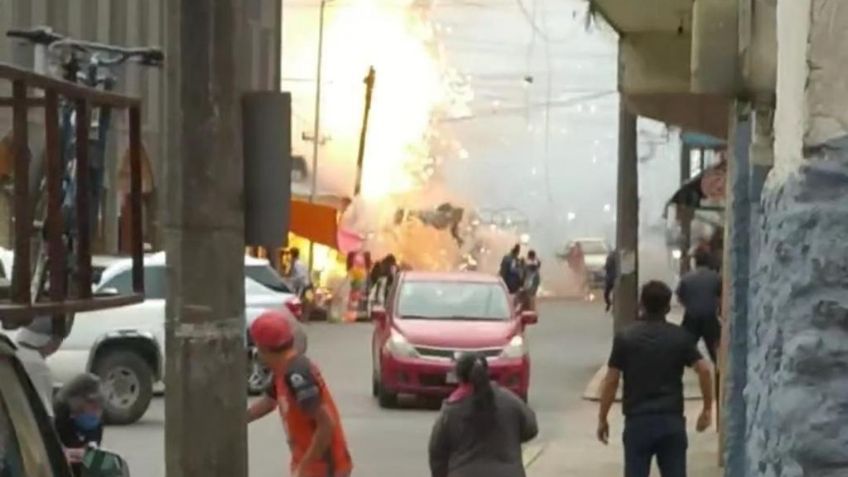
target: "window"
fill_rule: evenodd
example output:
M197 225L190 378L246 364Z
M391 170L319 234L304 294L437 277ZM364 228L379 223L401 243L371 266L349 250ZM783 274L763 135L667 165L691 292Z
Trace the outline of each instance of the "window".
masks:
M511 316L508 298L505 291L499 284L493 283L418 281L410 281L402 284L399 291L398 304L398 313L401 318L475 320L508 320Z
M31 399L38 399L33 393L27 393L24 384L24 379L19 368L15 367L11 357L7 355L0 355L0 474L4 477L54 477L67 474L55 468L56 462L48 453L48 444L44 439L53 438L51 434L41 433L47 426L39 426Z
M286 293L291 293L290 289L282 280L278 273L269 265L249 265L245 267L245 276L274 291Z
M608 253L608 249L605 243L601 241L582 241L578 242L584 254L595 255L606 254Z
M167 280L165 266L146 266L144 269L145 297L148 299L165 299L167 288ZM119 273L100 286L98 291L102 291L110 289L114 290L121 295L133 293L132 280L132 270L130 269Z
M132 285L131 270L127 270L116 275L100 286L98 291L101 291L109 289L114 290L119 294L128 294L132 292Z

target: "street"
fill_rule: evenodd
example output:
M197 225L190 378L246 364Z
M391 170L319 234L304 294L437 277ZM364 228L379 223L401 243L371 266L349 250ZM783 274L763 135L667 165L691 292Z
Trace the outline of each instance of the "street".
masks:
M340 325L317 323L309 327L309 355L322 369L343 415L345 429L355 462L355 475L371 477L401 475L408 477L424 477L429 475L427 463L427 442L435 414L434 407L412 402L397 410L381 410L370 395L370 324ZM530 401L537 414L541 429L539 438L528 449L537 452L545 442L557 439L566 432L564 417L587 403L581 399L584 388L605 358L608 351L611 322L599 303L571 302L542 302L540 306L540 321L528 331L532 360L532 371ZM164 399L158 397L143 420L127 428L111 427L106 430L104 447L120 452L128 461L133 475L152 477L164 476ZM249 433L250 475L254 477L276 477L288 475L288 452L278 416L274 414L251 426ZM593 441L594 427L585 429L585 440ZM574 435L576 430L571 428L567 434Z

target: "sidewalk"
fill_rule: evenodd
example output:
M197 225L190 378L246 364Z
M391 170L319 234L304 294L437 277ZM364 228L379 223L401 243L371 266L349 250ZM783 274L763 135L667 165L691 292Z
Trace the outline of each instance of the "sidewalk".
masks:
M623 426L623 418L620 413L620 407L614 407L610 415L611 441L609 446L602 445L595 438L597 422L597 403L585 400L579 410L567 415L561 424L562 428L557 439L546 441L542 435L538 442L528 445L525 455L528 477L621 477L623 473L623 449L620 438ZM687 402L687 416L689 423L689 477L720 477L722 473L717 464L718 436L714 428L702 434L695 433L694 423L700 410L700 402ZM655 468L651 476L660 476Z
M556 438L548 438L543 435L533 444L528 445L524 453L528 477L623 477L623 447L621 441L623 426L620 404L616 404L610 413L611 441L608 447L598 442L595 436L597 424L598 402L601 381L606 371L606 366L601 366L584 391L584 400L579 407L564 416L556 431L549 431ZM714 424L712 429L702 434L695 432L694 425L701 408L700 390L694 373L687 371L684 376L684 392L689 432L688 477L721 477L722 471L718 466L718 435ZM670 322L679 323L682 319L682 310L674 308L668 318ZM652 476L660 476L656 467L652 472Z

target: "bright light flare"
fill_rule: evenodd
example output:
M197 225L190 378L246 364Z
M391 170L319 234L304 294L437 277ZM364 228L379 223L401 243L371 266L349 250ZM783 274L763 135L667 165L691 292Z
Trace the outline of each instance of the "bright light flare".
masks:
M418 184L416 172L432 173L426 166L416 169L429 153L427 142L433 111L448 97L442 69L429 45L433 34L431 26L411 8L412 0L387 4L378 0L347 0L343 6L328 9L325 38L324 75L333 82L326 83L322 111L322 127L339 139L334 148L340 160L355 162L364 105L364 85L362 81L370 65L376 69L376 76L366 148L363 176L363 196L374 198L412 191Z

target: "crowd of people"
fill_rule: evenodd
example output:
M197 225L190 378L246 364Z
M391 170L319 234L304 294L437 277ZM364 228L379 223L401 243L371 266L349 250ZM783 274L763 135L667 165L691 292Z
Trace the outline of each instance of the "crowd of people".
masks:
M535 310L535 300L541 284L541 262L534 250L529 250L526 257L521 257L521 245L517 244L502 259L499 270L499 274L506 286L510 295L514 296L521 310Z

